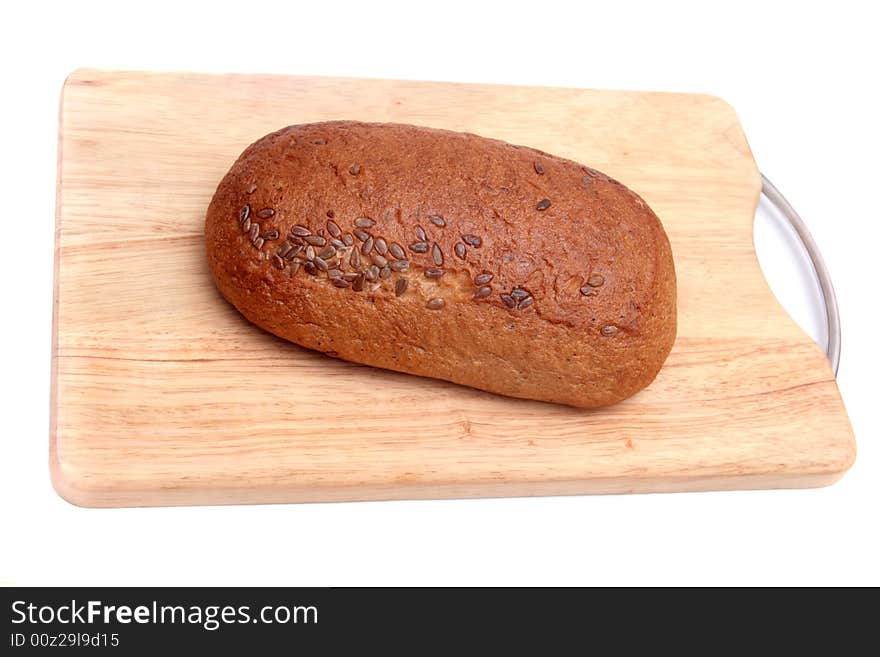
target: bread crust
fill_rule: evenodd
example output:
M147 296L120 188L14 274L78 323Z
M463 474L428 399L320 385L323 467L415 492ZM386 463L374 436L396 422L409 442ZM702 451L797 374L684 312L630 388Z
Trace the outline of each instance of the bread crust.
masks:
M661 223L644 201L624 185L589 167L530 148L468 134L407 125L336 121L291 126L265 136L246 149L221 181L207 211L205 234L209 265L221 294L253 323L296 344L359 363L446 380L500 394L590 408L619 402L651 383L672 347L676 331L676 288L672 252ZM330 220L341 230L338 253L326 258L331 277L314 260L304 263L310 245L318 256L334 238ZM383 277L379 265L400 261L388 250L393 243L403 248L408 268ZM309 229L312 246L290 231L295 225ZM374 258L380 277L371 282L369 265Z

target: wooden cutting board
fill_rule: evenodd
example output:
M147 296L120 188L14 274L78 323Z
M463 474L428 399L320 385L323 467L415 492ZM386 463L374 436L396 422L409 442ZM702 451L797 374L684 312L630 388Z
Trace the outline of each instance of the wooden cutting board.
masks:
M54 486L66 500L88 507L604 493L820 486L836 481L852 463L856 452L850 425L826 357L783 311L762 278L752 244L753 218L762 183L733 108L712 96L306 77L167 74L78 70L63 86L60 118L50 464ZM244 147L267 132L288 124L341 118L412 123L468 131L545 150L601 169L640 193L662 219L672 243L678 276L679 338L662 371L650 388L613 408L589 411L496 396L456 385L349 364L298 348L250 325L215 292L205 261L203 237L204 213L219 180Z

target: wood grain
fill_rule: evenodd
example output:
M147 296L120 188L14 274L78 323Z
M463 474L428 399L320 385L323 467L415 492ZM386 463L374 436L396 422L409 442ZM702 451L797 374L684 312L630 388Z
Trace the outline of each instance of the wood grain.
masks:
M836 481L855 459L855 441L831 371L822 352L781 309L761 275L752 244L753 217L760 190L760 177L733 108L712 96L306 77L163 74L78 70L63 86L60 121L50 465L55 488L71 503L88 506L240 503L631 492L818 486ZM454 385L340 362L281 341L247 323L217 294L207 271L202 233L205 210L219 180L245 145L286 124L337 118L405 122L472 132L532 146L600 168L639 192L663 220L673 246L679 285L679 338L659 377L648 389L615 407L593 412L500 397Z

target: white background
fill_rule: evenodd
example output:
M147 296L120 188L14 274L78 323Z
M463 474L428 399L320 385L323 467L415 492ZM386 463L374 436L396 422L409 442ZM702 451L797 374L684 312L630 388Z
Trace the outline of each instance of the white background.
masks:
M397 9L373 1L270 4L252 1L195 6L184 3L5 2L0 14L2 227L0 353L0 581L15 584L274 584L880 584L880 456L877 327L878 204L878 23L867 2L725 3L542 2L410 3ZM293 73L717 93L736 107L759 165L804 216L823 252L837 288L844 332L839 384L855 430L860 454L854 467L838 485L816 490L455 501L103 510L79 509L58 498L50 486L47 463L56 129L59 90L66 73L77 67Z

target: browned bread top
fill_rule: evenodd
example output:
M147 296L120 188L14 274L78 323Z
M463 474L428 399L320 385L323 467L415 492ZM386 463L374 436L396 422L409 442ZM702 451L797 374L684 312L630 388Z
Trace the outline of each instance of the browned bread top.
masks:
M339 121L288 127L258 140L243 153L220 184L208 212L206 230L209 261L220 290L248 319L289 340L355 361L450 380L501 393L584 406L604 405L628 396L651 381L671 348L675 332L675 280L670 248L660 222L643 200L620 183L593 169L536 150L467 134L403 125Z

